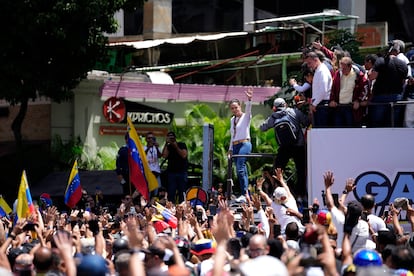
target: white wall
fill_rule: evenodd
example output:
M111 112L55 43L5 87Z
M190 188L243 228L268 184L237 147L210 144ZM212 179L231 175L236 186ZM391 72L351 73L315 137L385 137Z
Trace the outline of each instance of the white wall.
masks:
M355 192L347 196L349 200L360 197L368 193L374 194L378 209L387 208L388 204L398 197L414 198L414 154L409 142L414 140L414 128L366 128L344 129L314 129L308 132L308 189L310 202L317 197L322 205L321 191L325 189L323 175L328 170L333 171L335 179L332 189L334 193L341 195L347 178L354 178L356 182Z

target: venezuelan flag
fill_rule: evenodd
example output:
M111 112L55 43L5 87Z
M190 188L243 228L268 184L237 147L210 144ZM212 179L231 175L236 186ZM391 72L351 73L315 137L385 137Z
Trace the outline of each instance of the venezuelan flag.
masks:
M80 182L79 174L78 171L77 162L76 159L73 166L69 177L67 189L66 189L64 197L64 201L67 206L71 208L74 208L81 198L82 196L82 188Z
M21 181L18 193L18 199L16 213L17 211L17 219L26 218L35 213L35 208L33 204L32 198L28 184L26 173L27 172L23 171L21 179Z
M11 208L0 194L0 216L3 217L8 217L8 213L9 215L12 211Z
M160 215L153 215L151 220L155 229L157 233L160 233L166 229L170 227L170 225L164 221L162 216Z
M132 122L129 116L127 117L128 125L128 139L127 143L128 151L128 159L130 179L131 182L147 201L149 201L149 192L154 190L158 187L158 183L156 178L150 169L148 163L144 149L139 139L138 135Z
M177 222L177 217L176 217L172 214L170 210L169 210L157 202L156 201L156 206L152 206L155 207L162 217L163 221L167 223L170 227L175 228L177 228L178 220Z

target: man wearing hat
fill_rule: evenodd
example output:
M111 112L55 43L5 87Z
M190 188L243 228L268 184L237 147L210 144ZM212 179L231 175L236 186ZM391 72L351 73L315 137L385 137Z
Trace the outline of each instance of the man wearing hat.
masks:
M284 170L290 158L294 159L297 175L297 182L294 190L292 189L294 194L298 197L307 198L306 175L306 151L304 134L301 128L305 128L309 126L309 120L307 116L298 109L295 109L288 107L284 99L280 98L276 98L272 109L273 113L261 124L260 128L262 131L266 131L271 128L272 128L281 121L285 120L289 121L296 131L296 142L289 144L279 144L279 147L276 158L274 162L274 168L280 168ZM276 129L275 134L276 136Z
M276 177L279 182L280 186L275 189L273 195L273 200L265 193L261 189L262 185L262 181L258 180L256 184L260 195L266 203L267 205L272 207L273 212L279 223L281 227L281 234L285 234L285 230L287 225L292 222L296 223L298 227L300 234L303 234L305 229L301 221L303 217L302 213L299 212L295 197L291 193L289 188L283 178L282 170L279 167L276 171Z
M200 261L195 268L197 275L203 276L213 269L214 265L214 260L212 257L216 250L216 242L211 239L200 239L193 243L190 250L192 254L196 256L199 260Z

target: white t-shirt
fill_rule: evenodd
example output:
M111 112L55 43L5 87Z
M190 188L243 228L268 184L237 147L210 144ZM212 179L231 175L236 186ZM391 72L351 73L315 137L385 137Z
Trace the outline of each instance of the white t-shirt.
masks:
M155 172L160 173L160 168L158 155L158 151L157 147L153 146L150 148L149 148L147 152L146 155L148 162L149 167L151 171ZM146 145L144 148L144 151L146 151L147 149Z
M358 250L363 248L367 248L367 241L369 238L369 226L367 222L363 220L360 219L357 224L352 230L352 232L350 238L350 242L352 249L352 253L354 253Z
M300 220L300 219L295 216L290 215L286 214L287 207L292 209L296 211L298 211L298 209L295 198L291 197L289 197L287 201L283 205L272 202L271 206L273 210L273 212L281 226L281 234L284 234L286 226L291 222L296 222L299 228L299 232L303 233L305 229Z
M376 233L380 230L382 230L386 229L386 225L384 221L384 220L377 216L373 214L369 214L368 216L368 220L369 224L375 233Z
M337 231L337 247L338 249L342 248L343 236L344 236L343 229L345 220L345 216L343 212L339 210L335 205L330 211L331 212L331 216L332 222L334 225Z

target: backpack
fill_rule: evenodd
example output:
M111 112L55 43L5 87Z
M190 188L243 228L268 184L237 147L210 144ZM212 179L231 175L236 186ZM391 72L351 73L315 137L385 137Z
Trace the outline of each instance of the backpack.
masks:
M285 110L284 115L284 116L276 120L273 128L274 128L276 139L279 145L280 146L294 145L297 141L297 129L295 125L289 120L289 116L291 116Z

